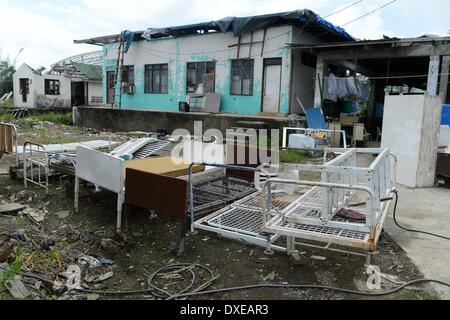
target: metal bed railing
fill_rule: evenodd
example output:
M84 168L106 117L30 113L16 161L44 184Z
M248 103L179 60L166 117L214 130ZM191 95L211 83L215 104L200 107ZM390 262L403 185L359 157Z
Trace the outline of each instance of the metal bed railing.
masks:
M24 145L23 155L24 177L24 182L25 188L28 188L28 183L32 183L45 189L47 194L49 190L49 171L50 157L43 145L32 143L27 141ZM43 173L44 177L41 177Z

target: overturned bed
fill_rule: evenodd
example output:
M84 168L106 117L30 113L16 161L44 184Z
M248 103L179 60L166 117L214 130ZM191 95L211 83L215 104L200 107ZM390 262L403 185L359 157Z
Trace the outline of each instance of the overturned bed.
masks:
M336 158L321 165L281 165L278 169L279 177L273 177L259 184L260 190L229 206L200 219L193 218L192 228L216 233L224 237L242 241L265 248L267 253L279 251L294 255L298 244L318 248L366 255L376 249L392 199L392 193L395 188L396 159L388 149L326 149L325 160L329 153L339 154ZM373 155L374 159L367 165L362 164L360 158L366 158ZM286 172L295 172L297 178L282 178ZM319 179L309 179L311 175L319 176Z

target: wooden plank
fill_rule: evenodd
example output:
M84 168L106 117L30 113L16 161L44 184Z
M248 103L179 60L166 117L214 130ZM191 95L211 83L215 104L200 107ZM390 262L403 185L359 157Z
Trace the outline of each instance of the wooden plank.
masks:
M175 164L171 157L157 157L140 160L125 161L125 169L133 169L144 172L149 173L172 177L176 177L185 176L189 174L190 163L186 161L180 164ZM203 172L206 167L197 165L193 167L193 173Z

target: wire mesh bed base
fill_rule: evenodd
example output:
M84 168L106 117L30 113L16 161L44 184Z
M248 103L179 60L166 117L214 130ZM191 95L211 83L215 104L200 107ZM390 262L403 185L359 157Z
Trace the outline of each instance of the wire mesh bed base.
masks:
M256 192L241 200L234 203L223 209L194 222L194 228L216 233L224 237L263 247L268 253L273 250L287 252L288 254L297 252L295 245L301 243L296 240L325 244L322 248L330 250L332 246L342 246L349 250L338 250L342 252L352 253L356 250L368 253L375 252L392 199L393 184L390 173L390 154L388 150L376 149L354 149L347 152L323 166L298 166L299 171L313 171L322 173L322 181L309 181L278 179L270 179L262 184L261 191ZM355 167L357 154L373 154L378 155L369 168ZM296 185L296 191L294 191L282 187L287 185ZM396 164L394 160L394 177Z

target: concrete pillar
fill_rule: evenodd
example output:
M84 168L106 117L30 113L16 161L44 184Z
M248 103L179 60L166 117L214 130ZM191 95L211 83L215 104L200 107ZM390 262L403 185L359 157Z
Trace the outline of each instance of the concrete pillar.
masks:
M433 95L438 95L439 71L440 73L440 56L436 55L430 57L430 61L428 77L427 90L428 94Z
M315 83L314 105L317 108L322 106L322 100L323 90L325 79L324 80L325 74L325 69L326 65L323 59L319 58L318 57L317 64L315 78L316 78Z

